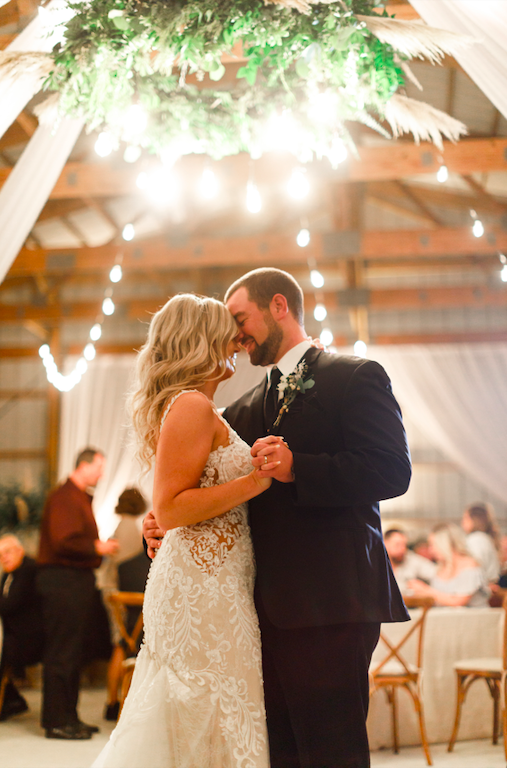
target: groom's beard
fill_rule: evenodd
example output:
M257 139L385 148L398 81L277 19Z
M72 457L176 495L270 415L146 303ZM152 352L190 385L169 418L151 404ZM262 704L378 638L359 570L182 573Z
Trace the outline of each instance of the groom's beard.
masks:
M270 314L266 312L265 319L269 330L267 338L262 344L258 344L252 339L255 345L249 353L251 363L255 366L266 366L274 363L281 345L283 338L283 332L279 325L275 322Z

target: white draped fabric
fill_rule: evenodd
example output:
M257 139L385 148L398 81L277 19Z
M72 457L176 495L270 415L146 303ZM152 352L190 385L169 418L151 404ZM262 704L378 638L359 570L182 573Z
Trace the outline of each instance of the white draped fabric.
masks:
M500 499L507 501L506 459L507 453L507 344L488 344L374 347L368 348L368 355L382 364L391 378L394 390L403 410L420 431L454 463Z
M431 26L460 34L468 35L479 42L464 51L455 54L456 60L503 115L507 118L507 3L503 0L410 0L412 5L426 23Z
M68 158L83 127L83 121L65 118L58 125L54 133L50 114L48 118L49 124L43 119L7 180L0 190L0 282L3 280L35 223L53 188Z
M5 53L29 52L36 53L49 53L55 44L62 39L62 32L58 25L64 18L69 18L72 14L64 0L52 0L46 7L43 15L37 15L17 37L5 48ZM16 72L9 76L0 78L0 138L14 121L22 110L34 95L39 91L45 75L37 68L25 67L23 72Z
M507 501L507 484L505 480L505 460L507 450L507 344L457 345L371 347L368 355L382 364L392 379L395 393L407 418L414 422L433 444L468 474L500 498ZM125 398L134 365L134 356L101 356L94 361L80 384L73 390L62 395L63 404L61 424L59 477L63 479L70 471L77 452L89 443L103 450L107 456L106 474L97 489L96 509L101 535L108 536L114 528L113 512L118 496L125 487L139 482L139 470L133 459L133 449L129 444ZM216 405L225 406L257 383L265 374L264 370L250 365L246 355L238 355L237 374L217 391ZM146 496L151 497L151 477L142 480L141 486Z

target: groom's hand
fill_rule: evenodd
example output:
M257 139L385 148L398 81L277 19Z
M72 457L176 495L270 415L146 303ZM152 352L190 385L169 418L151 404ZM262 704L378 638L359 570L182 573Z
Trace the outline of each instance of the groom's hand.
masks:
M161 546L165 531L160 528L159 527L152 510L146 516L143 522L142 532L148 548L147 553L150 558L153 559L157 551Z
M284 483L289 483L294 481L293 468L293 455L282 436L275 435L271 435L266 437L258 439L251 448L252 464L259 469L259 476L272 478ZM268 470L261 469L266 463L279 462L277 466Z

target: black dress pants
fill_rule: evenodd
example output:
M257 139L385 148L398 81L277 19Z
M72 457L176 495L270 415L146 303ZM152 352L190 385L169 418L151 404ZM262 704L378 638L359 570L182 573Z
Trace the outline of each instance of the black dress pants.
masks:
M291 629L279 629L268 619L257 591L256 604L261 629L266 710L270 748L271 768L369 768L370 762L366 723L369 700L368 672L371 656L379 638L380 623L355 623Z
M78 720L77 708L80 674L83 656L83 644L87 621L90 615L95 591L95 579L92 570L61 567L42 567L37 576L37 588L42 600L42 605L45 635L45 645L43 663L43 697L41 723L44 729L76 724Z

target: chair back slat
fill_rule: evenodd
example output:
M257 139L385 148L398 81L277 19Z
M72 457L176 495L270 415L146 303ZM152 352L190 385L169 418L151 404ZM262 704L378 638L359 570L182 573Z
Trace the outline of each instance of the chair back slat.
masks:
M374 679L391 660L395 660L400 664L406 675L411 675L411 670L409 664L402 655L401 649L405 647L412 636L417 633L416 667L420 670L422 659L423 635L427 612L434 604L433 598L427 597L406 597L404 600L408 608L421 608L421 613L416 619L412 619L406 633L396 643L392 643L381 631L380 639L388 649L386 656L374 667L369 672Z
M131 632L129 632L125 621L123 608L134 607L142 607L144 599L144 593L130 592L121 592L117 591L111 593L108 598L121 636L131 653L136 653L137 649L137 643L143 628L143 615L142 609Z

